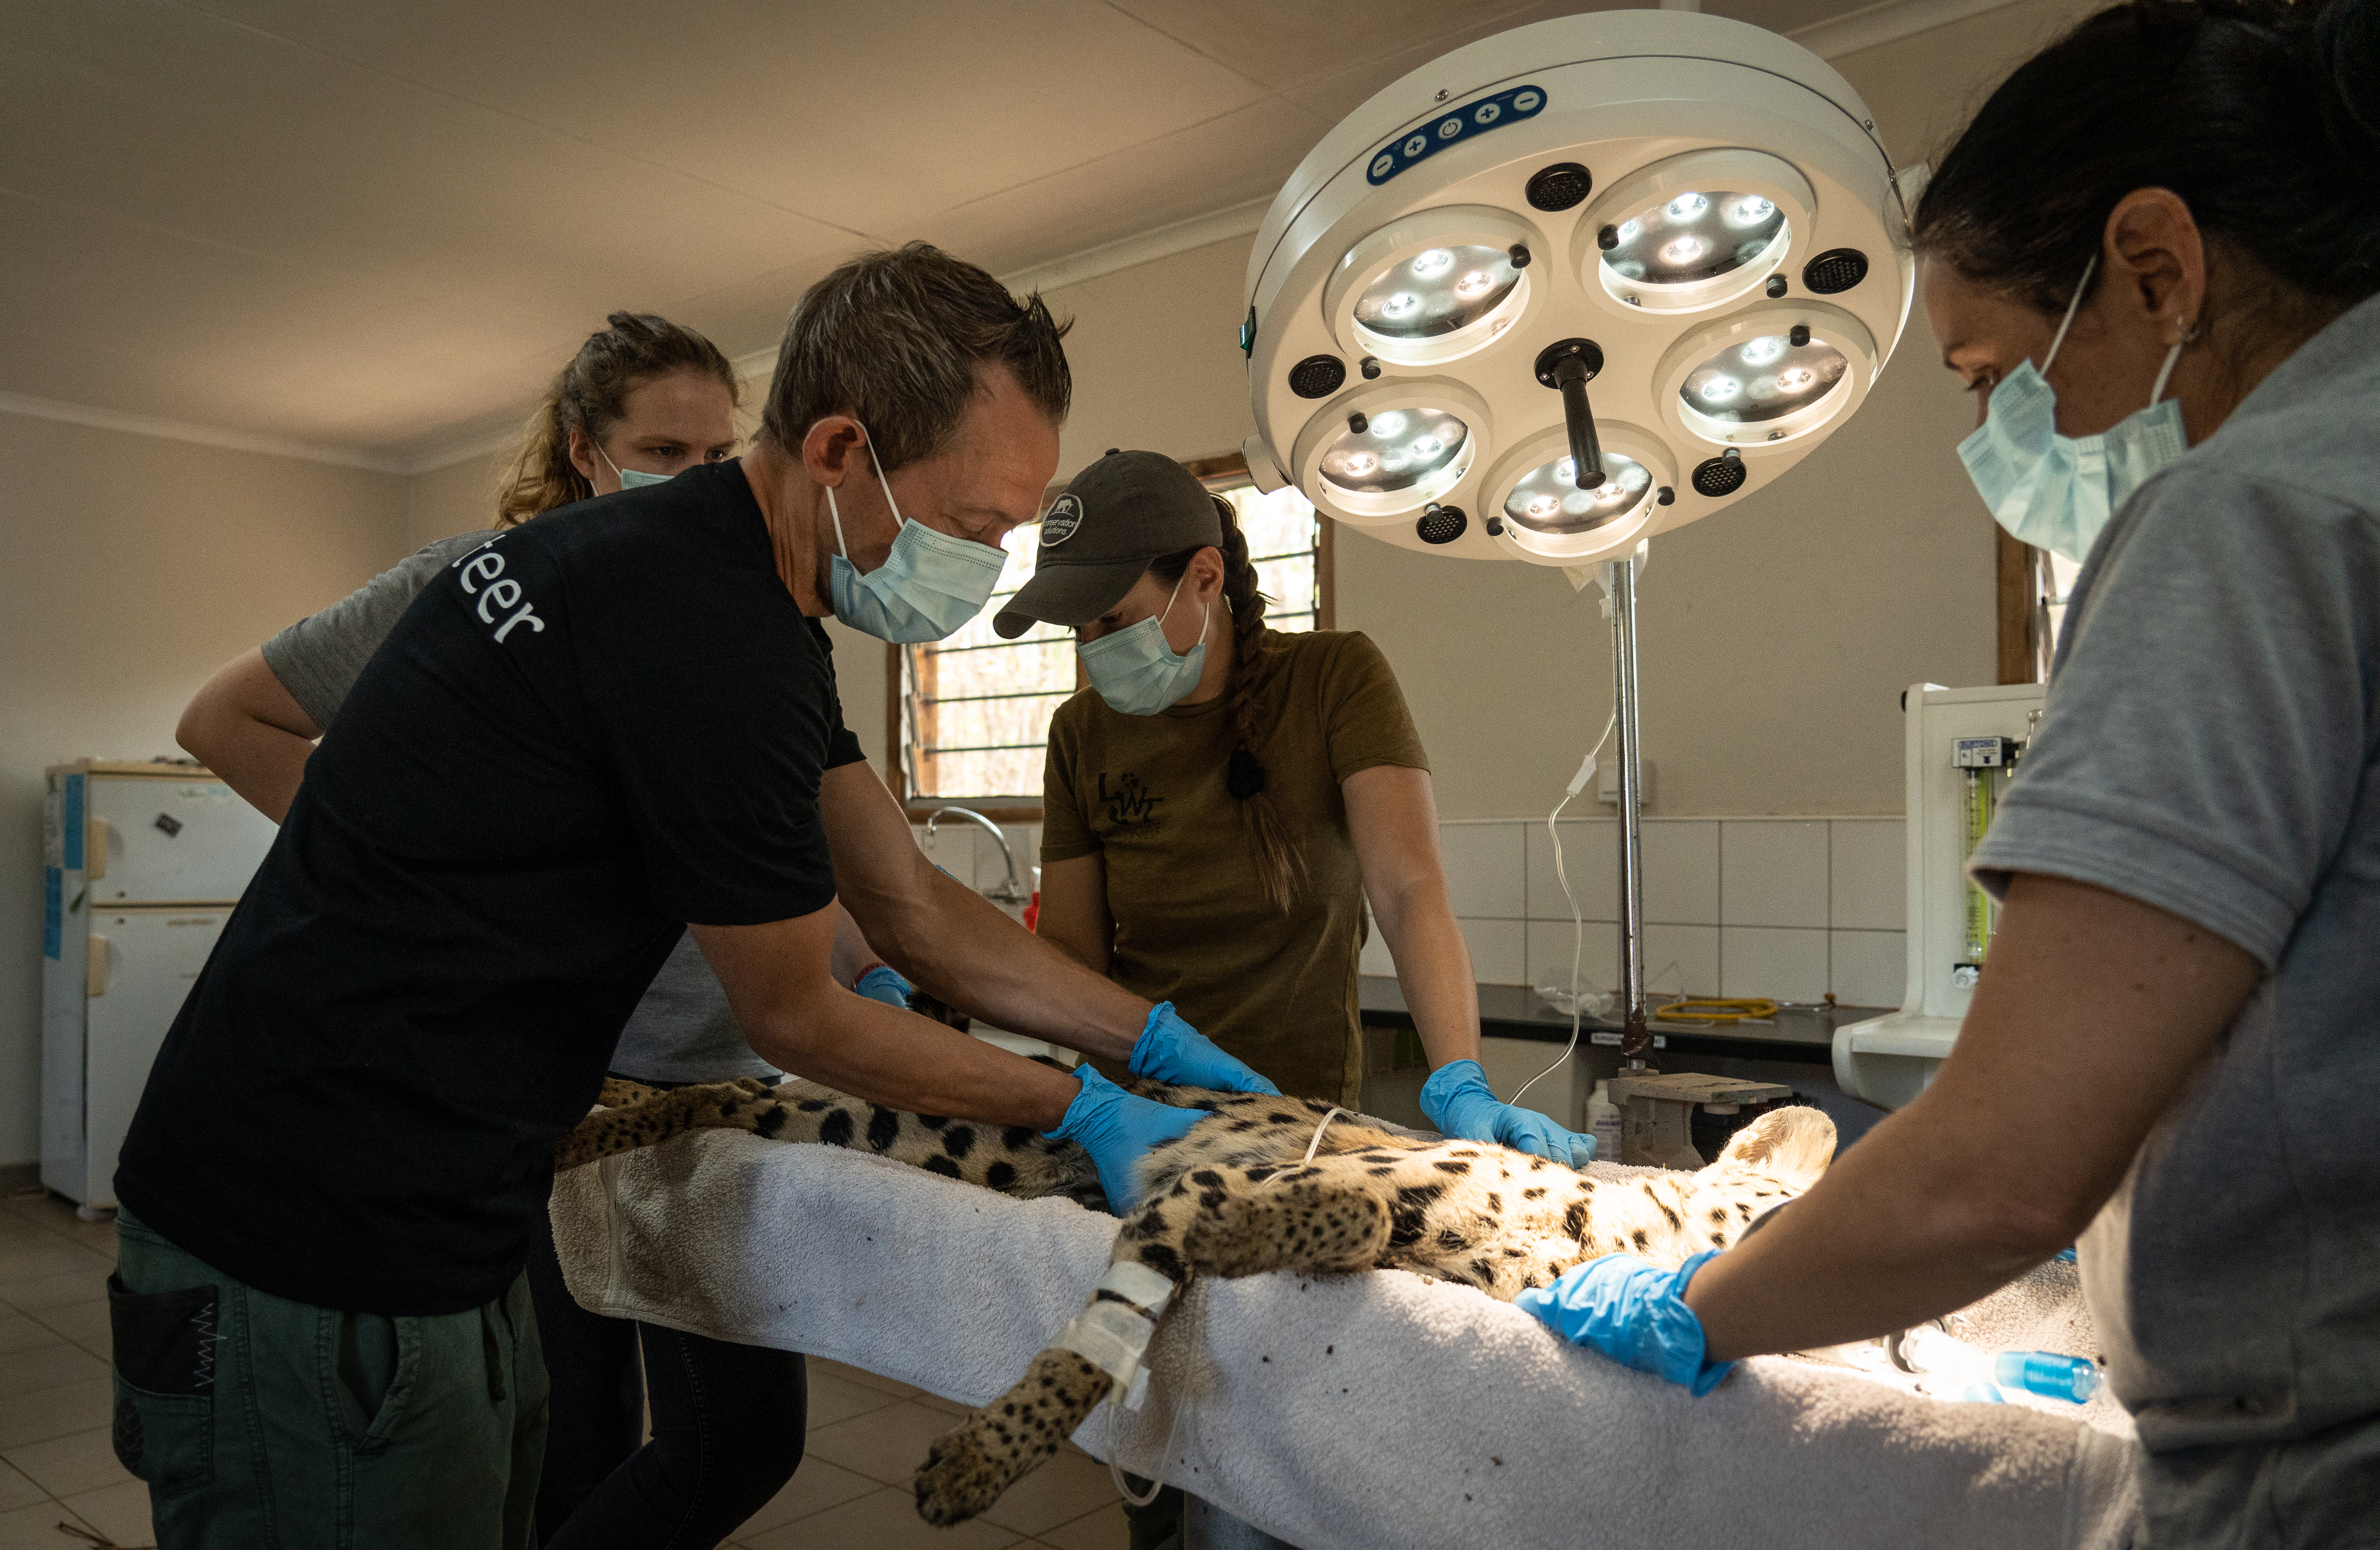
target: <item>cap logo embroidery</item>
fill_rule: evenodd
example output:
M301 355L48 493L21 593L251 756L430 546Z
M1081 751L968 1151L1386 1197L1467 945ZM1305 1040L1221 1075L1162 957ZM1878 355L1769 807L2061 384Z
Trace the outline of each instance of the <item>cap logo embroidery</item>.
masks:
M1084 515L1082 504L1077 496L1070 493L1060 495L1041 522L1040 547L1046 548L1062 543L1077 532Z

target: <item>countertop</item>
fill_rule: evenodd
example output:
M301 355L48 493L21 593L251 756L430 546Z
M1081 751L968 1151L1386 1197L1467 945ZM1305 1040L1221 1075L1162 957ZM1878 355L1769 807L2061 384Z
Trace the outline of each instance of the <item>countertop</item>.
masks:
M1887 1014L1894 1008L1816 1006L1781 1007L1771 1023L1709 1026L1653 1022L1655 1047L1693 1054L1829 1065L1836 1028ZM1524 986L1483 983L1477 987L1483 1036L1562 1042L1570 1037L1572 1020ZM1415 1025L1398 983L1392 976L1360 976L1360 1003L1364 1022L1377 1026L1410 1028ZM1588 1017L1580 1024L1592 1044L1617 1048L1622 1033L1618 1022Z

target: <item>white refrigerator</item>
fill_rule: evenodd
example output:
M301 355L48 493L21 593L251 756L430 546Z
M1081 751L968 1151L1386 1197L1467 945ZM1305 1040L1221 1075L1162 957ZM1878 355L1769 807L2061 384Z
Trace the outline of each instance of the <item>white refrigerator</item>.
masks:
M44 812L41 1181L77 1202L87 1216L115 1204L113 1178L123 1141L159 1046L237 902L278 829L208 771L191 765L83 760L48 769Z

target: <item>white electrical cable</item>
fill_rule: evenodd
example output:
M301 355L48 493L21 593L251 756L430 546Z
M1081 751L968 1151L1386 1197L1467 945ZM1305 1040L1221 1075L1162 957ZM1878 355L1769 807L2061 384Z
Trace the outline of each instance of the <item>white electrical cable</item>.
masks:
M1547 821L1554 854L1557 876L1571 911L1573 924L1573 958L1570 981L1572 1025L1570 1039L1561 1056L1522 1086L1508 1102L1517 1104L1527 1089L1567 1062L1574 1052L1581 1026L1582 1009L1579 982L1583 955L1583 914L1568 880L1558 823L1560 814L1594 776L1599 754L1616 727L1616 706L1602 734Z

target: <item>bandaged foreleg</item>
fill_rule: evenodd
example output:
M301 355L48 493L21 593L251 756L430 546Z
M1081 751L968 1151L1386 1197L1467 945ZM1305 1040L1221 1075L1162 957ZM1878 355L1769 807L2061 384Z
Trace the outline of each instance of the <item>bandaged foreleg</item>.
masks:
M1147 1372L1140 1364L1157 1324L1176 1289L1169 1278L1136 1262L1111 1263L1094 1289L1094 1300L1052 1340L1052 1348L1075 1351L1111 1375L1116 1385L1111 1397L1126 1408L1138 1410L1147 1392Z

